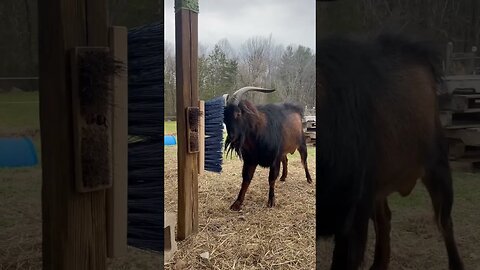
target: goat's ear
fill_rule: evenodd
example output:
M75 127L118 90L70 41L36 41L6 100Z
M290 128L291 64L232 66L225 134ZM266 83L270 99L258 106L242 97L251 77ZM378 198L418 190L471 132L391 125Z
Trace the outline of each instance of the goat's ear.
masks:
M258 125L260 120L260 116L259 113L254 104L246 100L239 102L239 107L244 118L247 120L250 125L254 127Z
M255 116L259 113L258 112L255 106L250 102L245 100L246 101L241 101L238 105L241 111L241 113L247 117L251 116Z

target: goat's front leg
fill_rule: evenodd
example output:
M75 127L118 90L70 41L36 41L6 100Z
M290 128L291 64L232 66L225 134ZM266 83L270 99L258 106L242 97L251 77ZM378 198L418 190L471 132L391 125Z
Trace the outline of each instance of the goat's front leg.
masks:
M269 186L268 205L266 206L271 207L275 206L275 196L274 194L275 182L278 177L280 168L280 160L276 160L272 165L270 168L269 175Z
M357 209L357 213L354 214L353 226L348 230L344 232L338 233L335 236L335 245L333 253L332 262L330 270L358 270L362 264L367 242L368 234L369 217Z
M286 155L282 158L282 168L283 166L282 174L280 178L280 181L284 182L287 176L288 171L287 167L288 163L288 159Z
M252 179L257 166L257 164L250 164L244 163L242 171L242 183L240 191L236 201L231 205L230 209L234 211L239 211L244 200L245 194L249 186Z
M376 235L375 253L374 258L374 262L370 269L371 270L387 270L388 268L390 257L390 241L391 219L391 212L388 203L387 198L379 200L375 203L375 209L373 217L373 221L375 229Z

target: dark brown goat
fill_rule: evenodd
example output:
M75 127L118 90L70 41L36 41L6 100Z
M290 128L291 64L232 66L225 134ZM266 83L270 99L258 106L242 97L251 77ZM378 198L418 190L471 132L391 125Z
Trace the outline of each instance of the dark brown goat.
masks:
M464 270L455 241L451 216L453 201L452 180L448 157L448 147L439 118L435 91L442 78L438 64L439 60L437 54L424 44L389 35L381 35L373 42L364 42L341 38L330 38L317 44L317 177L317 236L322 237L335 236L335 244L331 269L346 270L357 270L361 265L366 247L369 219L373 218L376 235L375 255L372 270L387 269L390 257L390 225L391 213L386 198L395 191L406 197L416 185L417 179L421 178L431 197L437 224L444 239L448 256L449 270Z
M281 180L285 180L287 172L287 153L293 154L297 150L299 151L308 183L312 183L307 164L307 148L302 126L303 111L301 107L288 103L260 105L256 106L246 100L240 101L242 95L249 91L270 92L275 90L253 87L245 87L238 90L231 96L226 98L227 104L224 111L224 120L228 134L225 145L228 154L234 150L243 161L242 178L242 185L237 199L230 208L235 211L239 211L244 200L245 194L256 169L258 165L270 168L268 180L269 184L268 207L273 207L275 203L274 186L280 170L280 163L284 165Z

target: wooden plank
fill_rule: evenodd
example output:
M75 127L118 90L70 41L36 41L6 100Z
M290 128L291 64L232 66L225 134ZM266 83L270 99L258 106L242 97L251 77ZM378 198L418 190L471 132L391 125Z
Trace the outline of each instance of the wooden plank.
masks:
M175 240L175 231L176 219L176 215L177 214L168 212L164 214L164 264L168 263L175 254L177 250L177 244Z
M198 163L199 171L199 175L203 175L204 173L205 161L205 102L202 100L200 100L198 105L200 109L201 115L200 115L199 136L199 154Z
M190 36L190 50L191 54L190 61L191 87L191 106L198 106L199 97L198 72L197 66L198 54L198 14L194 12L189 11ZM192 205L192 233L197 233L199 224L198 209L198 163L197 161L198 157L198 153L193 155L192 160L194 167L191 186L192 186L192 197L191 201Z
M74 179L73 148L71 105L70 68L68 54L74 47L83 46L107 46L106 36L103 43L100 32L98 40L94 39L90 42L86 32L96 33L98 29L106 28L107 16L106 12L96 12L97 20L105 23L94 24L88 23L92 16L86 10L85 6L90 6L95 11L94 5L106 5L106 0L79 0L75 1L53 0L40 0L38 4L39 18L39 78L40 116L42 148L42 247L43 269L54 270L67 269L71 270L82 269L94 269L99 270L106 269L106 240L105 191L99 191L88 193L75 193Z
M448 126L450 126L452 123L452 112L450 111L440 111L439 115L440 121L443 127Z
M449 145L449 157L452 159L457 159L462 157L465 153L466 147L464 143L460 140L450 140Z
M461 113L476 113L480 112L480 108L474 108L470 109L466 108L463 108L461 109L456 110L455 108L454 112Z
M480 83L480 77L479 79L478 75L449 75L445 77L445 81L448 83L453 82L451 83L455 83L459 81L479 81Z
M479 160L480 162L480 151L479 147L474 147L476 148L471 148L465 151L465 152L462 158L471 159L476 159L478 163Z
M177 134L178 178L178 217L177 236L181 240L198 231L198 153L188 153L187 140L187 131L185 111L188 106L197 106L198 100L197 59L198 54L197 49L198 38L197 34L198 28L197 24L198 20L197 14L185 9L180 9L175 13L176 23L176 74L177 82L176 86L177 106Z
M113 86L114 105L112 126L113 152L113 185L111 189L107 190L107 257L114 257L125 256L127 249L127 213L128 191L128 73L127 69L128 63L127 38L127 28L115 26L110 28L109 35L109 41L112 54L116 60L121 61L125 68L120 75L114 77Z
M108 46L109 35L108 18L107 14L108 14L107 6L108 2L104 0L100 1L92 0L86 0L87 2L86 8L87 24L87 38L89 46Z
M447 138L456 139L458 139L462 141L465 145L470 146L480 146L480 128L467 128L465 129L461 129L449 130L448 129L446 134Z
M459 171L473 173L480 171L480 161L476 160L467 160L459 159L461 160L450 161L450 165L453 171Z
M452 132L455 130L460 129L479 128L480 128L480 122L474 121L453 121L451 125L447 126L445 126L445 130L446 128L448 132Z

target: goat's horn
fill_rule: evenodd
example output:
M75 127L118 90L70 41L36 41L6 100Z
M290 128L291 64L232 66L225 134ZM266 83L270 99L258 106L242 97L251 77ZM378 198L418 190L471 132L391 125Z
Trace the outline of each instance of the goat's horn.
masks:
M229 96L228 94L224 94L222 97L223 97L225 104L225 106L228 104Z
M254 91L266 93L270 93L275 91L275 89L260 88L260 87L247 86L247 87L240 88L240 89L235 92L230 96L228 96L227 103L227 104L231 104L238 105L242 96L246 93L250 91Z

